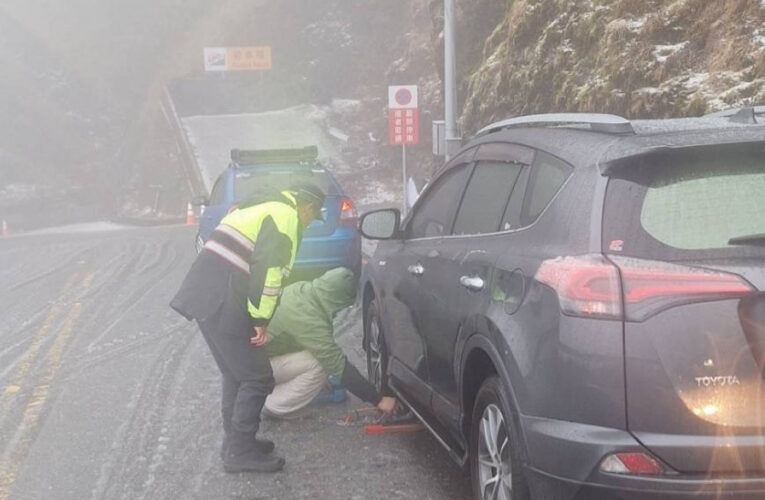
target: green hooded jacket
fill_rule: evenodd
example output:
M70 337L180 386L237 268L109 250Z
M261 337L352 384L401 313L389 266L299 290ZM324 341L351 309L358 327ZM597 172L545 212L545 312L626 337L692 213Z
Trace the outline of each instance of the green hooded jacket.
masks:
M342 376L346 363L346 357L333 338L333 317L338 312L354 302L356 291L356 278L351 270L344 268L335 268L310 282L299 282L291 284L284 289L279 305L267 329L269 338L267 349L268 355L272 357L306 350L313 355L328 375Z

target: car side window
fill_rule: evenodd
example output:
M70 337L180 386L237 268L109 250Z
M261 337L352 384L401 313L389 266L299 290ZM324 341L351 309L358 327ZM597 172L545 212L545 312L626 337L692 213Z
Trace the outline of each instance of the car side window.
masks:
M498 231L508 200L523 168L523 164L489 160L478 162L469 181L455 221L453 234L457 235L480 234L489 233Z
M218 205L223 203L225 188L224 190L225 183L224 178L222 175L215 183L210 196L210 205Z
M521 219L521 223L524 227L534 222L541 214L563 185L573 169L562 161L546 153L538 152L532 165L528 188L525 197L524 208Z
M418 238L442 236L450 232L452 220L470 171L470 164L462 164L451 168L437 179L432 187L425 192L423 198L417 205L407 228L407 238Z
M500 231L506 231L516 229L522 227L521 218L524 197L530 174L530 166L524 166L519 176L509 200L503 216Z

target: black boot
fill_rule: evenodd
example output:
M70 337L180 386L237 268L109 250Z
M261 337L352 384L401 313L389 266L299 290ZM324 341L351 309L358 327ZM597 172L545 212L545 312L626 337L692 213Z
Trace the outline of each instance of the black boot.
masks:
M255 439L255 449L261 453L266 454L273 452L275 446L273 442L269 440L261 439ZM221 460L225 460L230 444L229 434L225 432L220 451L220 456Z
M229 445L225 457L223 466L225 471L230 473L250 471L255 472L276 472L282 469L285 463L284 459L269 453L260 452L256 444L255 434L247 433L232 432L229 437Z

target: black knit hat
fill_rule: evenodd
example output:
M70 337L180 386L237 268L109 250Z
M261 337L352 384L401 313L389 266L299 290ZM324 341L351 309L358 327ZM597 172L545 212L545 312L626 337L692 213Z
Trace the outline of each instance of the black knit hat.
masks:
M317 209L317 213L320 210L324 203L325 199L325 195L321 189L312 183L306 182L300 182L302 183L297 183L290 186L289 191L293 193L299 205L312 203Z

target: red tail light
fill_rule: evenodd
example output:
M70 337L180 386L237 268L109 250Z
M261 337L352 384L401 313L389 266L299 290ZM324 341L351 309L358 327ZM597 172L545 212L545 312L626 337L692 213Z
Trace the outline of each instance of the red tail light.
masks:
M342 226L356 227L358 218L358 215L355 207L352 201L348 198L344 198L341 202L340 211L340 215L339 224Z
M585 255L587 256L558 258L543 262L536 275L537 281L551 286L558 294L563 312L570 315L603 318L625 318L629 321L642 321L659 312L673 306L688 303L739 297L753 293L754 289L744 280L737 275L661 262L614 256L609 260L601 255ZM622 292L624 297L622 308Z

